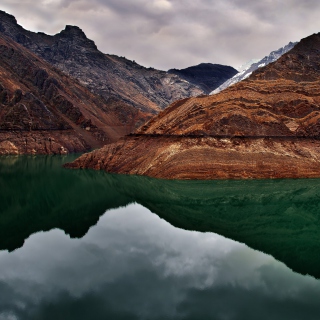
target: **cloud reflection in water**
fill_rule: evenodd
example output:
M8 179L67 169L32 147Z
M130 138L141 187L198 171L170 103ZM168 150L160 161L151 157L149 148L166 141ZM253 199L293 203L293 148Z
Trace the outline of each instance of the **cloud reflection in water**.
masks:
M244 245L213 233L201 233L175 228L139 204L132 204L125 207L107 211L82 239L72 239L59 229L34 234L27 239L23 247L9 253L5 251L0 251L0 319L107 319L282 319L318 319L320 308L318 301L320 296L320 282L309 276L303 276L293 272L282 263L270 256L251 249Z

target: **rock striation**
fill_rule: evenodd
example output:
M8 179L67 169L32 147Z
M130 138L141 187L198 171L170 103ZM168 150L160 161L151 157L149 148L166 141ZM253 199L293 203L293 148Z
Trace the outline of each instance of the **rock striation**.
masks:
M223 65L207 63L201 63L201 64L183 69L172 69L168 70L168 73L175 74L191 83L199 86L204 92L204 93L208 94L221 85L226 81L236 75L238 71L232 67Z
M138 121L144 122L146 118L145 114L134 108L122 105L120 109L118 104L111 99L107 101L102 97L94 94L74 79L66 75L8 37L0 33L0 154L63 154L71 152L83 152L115 141L120 137L130 132Z
M67 166L74 168L93 168L119 173L146 175L159 178L176 179L283 178L320 177L320 34L314 34L302 40L290 51L274 62L257 70L247 79L226 89L218 94L181 100L174 103L136 131L134 135L127 136L116 143L84 155Z
M93 41L87 38L85 34L79 27L67 25L65 29L55 35L51 36L40 32L36 33L28 31L18 25L16 19L3 11L0 11L0 33L4 34L31 51L65 73L77 79L93 93L102 95L105 99L114 101L121 107L122 105L134 107L143 112L156 114L173 101L184 98L202 94L205 92L196 83L187 81L179 76L151 68L145 68L133 61L114 55L105 54L99 51Z

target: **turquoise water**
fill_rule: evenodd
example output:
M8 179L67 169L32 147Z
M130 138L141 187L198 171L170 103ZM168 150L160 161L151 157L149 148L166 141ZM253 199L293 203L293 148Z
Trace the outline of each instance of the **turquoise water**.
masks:
M0 319L222 319L320 319L320 272L319 265L320 231L319 212L320 180L226 181L167 181L134 176L113 175L89 170L66 170L60 166L75 156L0 157Z

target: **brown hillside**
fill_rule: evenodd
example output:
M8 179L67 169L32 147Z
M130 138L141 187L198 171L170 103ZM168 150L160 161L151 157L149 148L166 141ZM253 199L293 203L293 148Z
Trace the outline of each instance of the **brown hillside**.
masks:
M116 140L133 129L137 121L145 121L147 115L124 103L114 100L106 101L101 97L92 93L78 82L54 68L31 52L0 33L0 154L32 154L36 153L47 154L56 153L79 152L99 147Z
M195 179L240 178L320 177L320 174L320 44L320 34L316 34L304 39L291 50L277 61L253 73L251 77L231 87L216 95L187 99L173 104L138 130L135 136L130 136L115 144L83 156L70 166L75 167L92 167L113 172L147 175L162 178Z

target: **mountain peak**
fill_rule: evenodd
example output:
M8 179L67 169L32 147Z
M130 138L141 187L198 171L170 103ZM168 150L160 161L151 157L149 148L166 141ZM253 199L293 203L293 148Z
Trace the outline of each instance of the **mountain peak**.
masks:
M0 10L0 14L1 20L4 20L5 19L11 22L12 23L17 24L17 20L16 19L13 15L9 14L6 12L2 10Z
M278 59L276 64L268 65L264 68L259 69L254 71L252 75L252 79L275 80L282 78L282 79L293 80L297 82L314 81L319 79L320 71L319 55L320 53L320 33L316 33L304 38L292 48L289 52Z
M86 35L82 29L77 26L71 25L66 25L64 30L63 30L54 37L69 39L68 40L68 41L77 42L81 43L81 46L95 50L97 50L97 46L95 44L93 40L88 39Z
M66 25L64 31L63 29L60 33L60 35L75 36L80 37L84 39L88 39L86 35L83 31L82 29L77 26L71 25Z
M168 70L168 73L174 74L184 79L189 82L193 83L199 86L205 93L209 93L223 83L228 79L234 76L237 72L237 70L229 66L222 65L209 63L200 63L200 64L183 69L172 69Z
M67 32L72 33L76 33L83 34L85 37L85 34L81 28L77 26L71 25L66 25L64 31Z
M315 33L311 35L302 39L301 40L297 45L295 48L295 51L300 52L309 51L311 50L313 52L317 51L318 52L320 48L320 33Z

